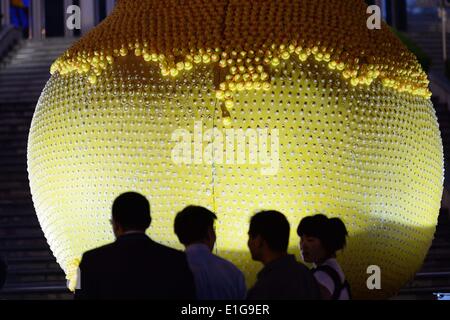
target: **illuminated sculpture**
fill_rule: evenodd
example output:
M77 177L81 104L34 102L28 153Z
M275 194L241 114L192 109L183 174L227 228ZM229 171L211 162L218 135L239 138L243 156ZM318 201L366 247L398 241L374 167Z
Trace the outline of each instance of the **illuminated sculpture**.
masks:
M206 205L219 215L217 252L243 268L250 285L261 265L251 261L246 245L249 218L257 209L277 209L286 214L292 225L291 250L299 256L298 239L294 231L301 217L319 212L342 218L350 230L349 246L339 258L352 285L355 297L381 298L394 294L420 267L432 240L439 210L443 179L443 152L436 116L430 100L427 77L416 60L384 24L380 31L366 28L366 6L362 0L334 1L301 0L229 0L201 1L119 0L112 14L59 58L51 68L52 76L39 99L29 135L28 163L31 189L38 217L53 252L73 285L78 262L83 252L113 240L109 219L112 201L121 192L132 190L143 192L151 201L153 222L149 233L156 240L180 249L172 228L174 214L188 204ZM225 162L215 157L227 143L211 145L226 128L268 130L278 144L262 144L268 149L278 147L279 164L273 172L263 173L261 162ZM173 133L184 129L195 137L197 129L201 143L189 145L193 161L177 162L173 154L178 145ZM378 265L382 272L382 290L367 290L368 265ZM247 157L262 158L264 150L247 150ZM207 140L205 131L214 127L218 129ZM251 145L249 140L239 147Z

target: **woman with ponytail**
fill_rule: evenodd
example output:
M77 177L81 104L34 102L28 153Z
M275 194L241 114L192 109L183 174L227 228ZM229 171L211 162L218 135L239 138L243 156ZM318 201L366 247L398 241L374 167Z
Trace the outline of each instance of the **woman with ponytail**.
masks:
M346 238L348 235L347 229L341 219L337 218L329 218L321 214L309 216L302 219L297 229L297 233L300 238L300 247L303 258L305 262L314 264L313 274L319 285L323 300L349 300L351 297L350 287L340 266L336 259L336 252L344 248L346 244Z

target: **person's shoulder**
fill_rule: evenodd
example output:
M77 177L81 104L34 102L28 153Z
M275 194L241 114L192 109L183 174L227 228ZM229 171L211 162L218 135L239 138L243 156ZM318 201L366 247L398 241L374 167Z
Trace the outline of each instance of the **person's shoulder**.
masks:
M303 263L302 262L297 260L298 259L291 259L289 263L284 266L289 269L294 270L297 272L310 272L309 268Z
M333 258L329 258L331 259L327 259L323 264L324 266L328 266L334 268L332 269L336 269L340 267L338 262L337 259Z
M222 268L224 268L231 272L235 273L236 275L243 276L243 274L241 270L234 264L230 261L221 257L217 256L218 255L213 255L213 256L216 261L216 263L220 264Z
M259 277L253 285L248 291L247 300L269 300L272 298L272 294L277 290L274 290L275 286L279 283L278 279L267 275L263 277Z
M170 247L151 240L151 244L154 250L155 250L167 256L172 257L176 259L178 258L181 259L186 259L186 257L185 253L181 251Z
M82 260L83 261L85 262L94 259L102 257L106 255L112 251L114 247L114 243L109 243L111 244L104 245L87 251L83 253Z
M330 259L325 262L324 265L329 267L331 268L338 273L341 278L344 279L345 277L345 275L342 268L337 260L338 259L332 258L334 259Z
M344 282L346 278L344 273L342 269L336 259L328 259L322 266L318 267L314 274L317 280L320 276L320 279L328 278L334 281Z
M310 272L310 269L303 263L299 261L296 261L296 267L300 270Z
M295 269L295 273L302 276L305 279L314 279L314 274L311 269L309 269L306 265L299 261L296 261Z

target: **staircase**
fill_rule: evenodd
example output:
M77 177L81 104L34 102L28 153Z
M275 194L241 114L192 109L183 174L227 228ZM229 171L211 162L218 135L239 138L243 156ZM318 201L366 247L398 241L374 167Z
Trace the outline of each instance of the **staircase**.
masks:
M63 272L57 263L47 243L36 216L31 199L27 170L26 157L28 133L35 106L41 92L50 76L49 69L52 62L68 48L74 39L53 38L41 41L24 41L7 57L2 60L3 66L0 70L0 253L8 263L8 275L4 289L0 293L0 299L72 299L72 294L67 290L65 277Z
M400 290L399 295L393 299L400 300L436 300L436 293L450 293L450 216L448 210L441 209L434 239L421 270L416 274L414 279Z
M404 287L394 299L423 299L436 300L436 293L450 293L450 212L446 209L441 209L434 240L425 260L423 267L416 275L414 279ZM432 58L432 64L429 72L439 75L443 75L445 68L442 53L442 29L441 21L437 13L429 12L416 15L409 15L408 20L408 36ZM450 109L447 103L442 103L440 97L433 94L432 100L435 109L439 124L444 147L445 171L444 187L449 191L450 187ZM447 27L447 48L448 56L450 59L450 21ZM448 15L450 19L450 11Z
M437 12L429 12L427 13L414 15L410 14L408 17L408 35L418 46L422 48L427 55L432 59L432 63L430 71L435 71L443 73L445 69L443 58L442 35L442 24ZM447 25L447 54L450 59L450 11L447 12L449 21Z

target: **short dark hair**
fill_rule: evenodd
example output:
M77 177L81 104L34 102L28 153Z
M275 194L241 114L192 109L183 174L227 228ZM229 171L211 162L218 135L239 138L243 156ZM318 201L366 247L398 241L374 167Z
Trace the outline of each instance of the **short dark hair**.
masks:
M202 241L208 237L208 228L213 227L214 221L218 218L213 212L203 207L190 205L178 213L175 218L174 225L174 230L180 242L185 245L189 245L196 242Z
M150 209L150 205L145 196L135 192L128 192L120 195L115 199L112 208L112 216L115 223L119 225L125 230L145 230L149 227L151 222Z
M297 229L297 234L301 237L304 235L318 238L321 242L328 254L333 254L337 251L343 249L346 245L346 237L348 236L348 232L342 220L338 218L329 218L321 213L313 216L307 216L301 220Z
M270 249L277 252L284 252L288 249L290 230L290 225L285 215L277 211L272 210L268 211L262 211L255 214L250 220L249 235L253 238L259 235L266 241Z

